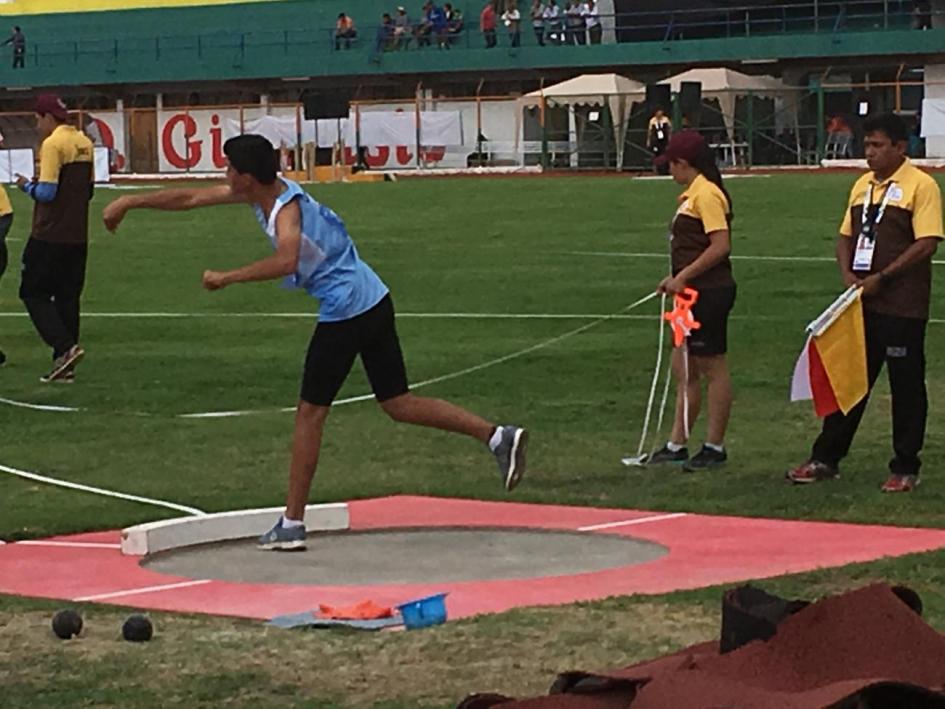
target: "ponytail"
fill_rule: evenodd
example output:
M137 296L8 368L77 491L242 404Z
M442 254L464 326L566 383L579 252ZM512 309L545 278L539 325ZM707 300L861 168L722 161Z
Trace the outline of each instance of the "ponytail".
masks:
M722 176L717 165L715 152L707 145L697 158L691 165L695 169L711 182L715 184L723 193L727 201L728 205L727 220L730 225L734 218L732 200L723 182Z

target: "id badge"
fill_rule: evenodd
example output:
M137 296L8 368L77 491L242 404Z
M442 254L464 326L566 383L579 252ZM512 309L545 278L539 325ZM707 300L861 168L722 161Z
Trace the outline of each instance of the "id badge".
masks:
M876 238L871 238L868 234L861 232L857 239L856 248L853 261L853 271L871 271L876 243Z

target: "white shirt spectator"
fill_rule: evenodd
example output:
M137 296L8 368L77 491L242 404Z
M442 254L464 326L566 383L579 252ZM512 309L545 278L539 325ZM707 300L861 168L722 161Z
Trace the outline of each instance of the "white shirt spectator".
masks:
M600 24L599 11L595 2L592 6L585 4L582 5L582 14L585 19L586 27L591 28Z

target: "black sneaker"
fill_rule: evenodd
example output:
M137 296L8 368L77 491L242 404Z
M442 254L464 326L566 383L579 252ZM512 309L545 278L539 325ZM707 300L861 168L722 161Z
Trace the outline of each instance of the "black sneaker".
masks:
M79 345L74 345L66 352L54 360L52 369L47 374L40 377L41 383L49 383L63 378L66 373L73 371L75 367L85 354L84 350Z
M0 351L0 367L4 366L6 362L6 357L5 353L1 350Z
M648 459L647 463L656 465L661 464L683 464L689 459L688 450L685 446L676 451L670 450L668 446L664 445L661 449L657 451Z
M718 466L726 462L727 455L725 451L718 451L705 445L704 444L699 452L684 464L683 470L687 472L694 472Z

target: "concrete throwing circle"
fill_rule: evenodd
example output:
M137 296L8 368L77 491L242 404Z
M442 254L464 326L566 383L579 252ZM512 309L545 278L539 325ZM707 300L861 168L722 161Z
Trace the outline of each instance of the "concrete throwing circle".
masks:
M282 553L257 551L253 539L183 548L150 556L141 564L152 571L184 577L238 582L319 585L368 585L478 581L576 575L649 562L665 555L668 549L656 543L614 535L508 528L404 528L310 534L307 551Z

